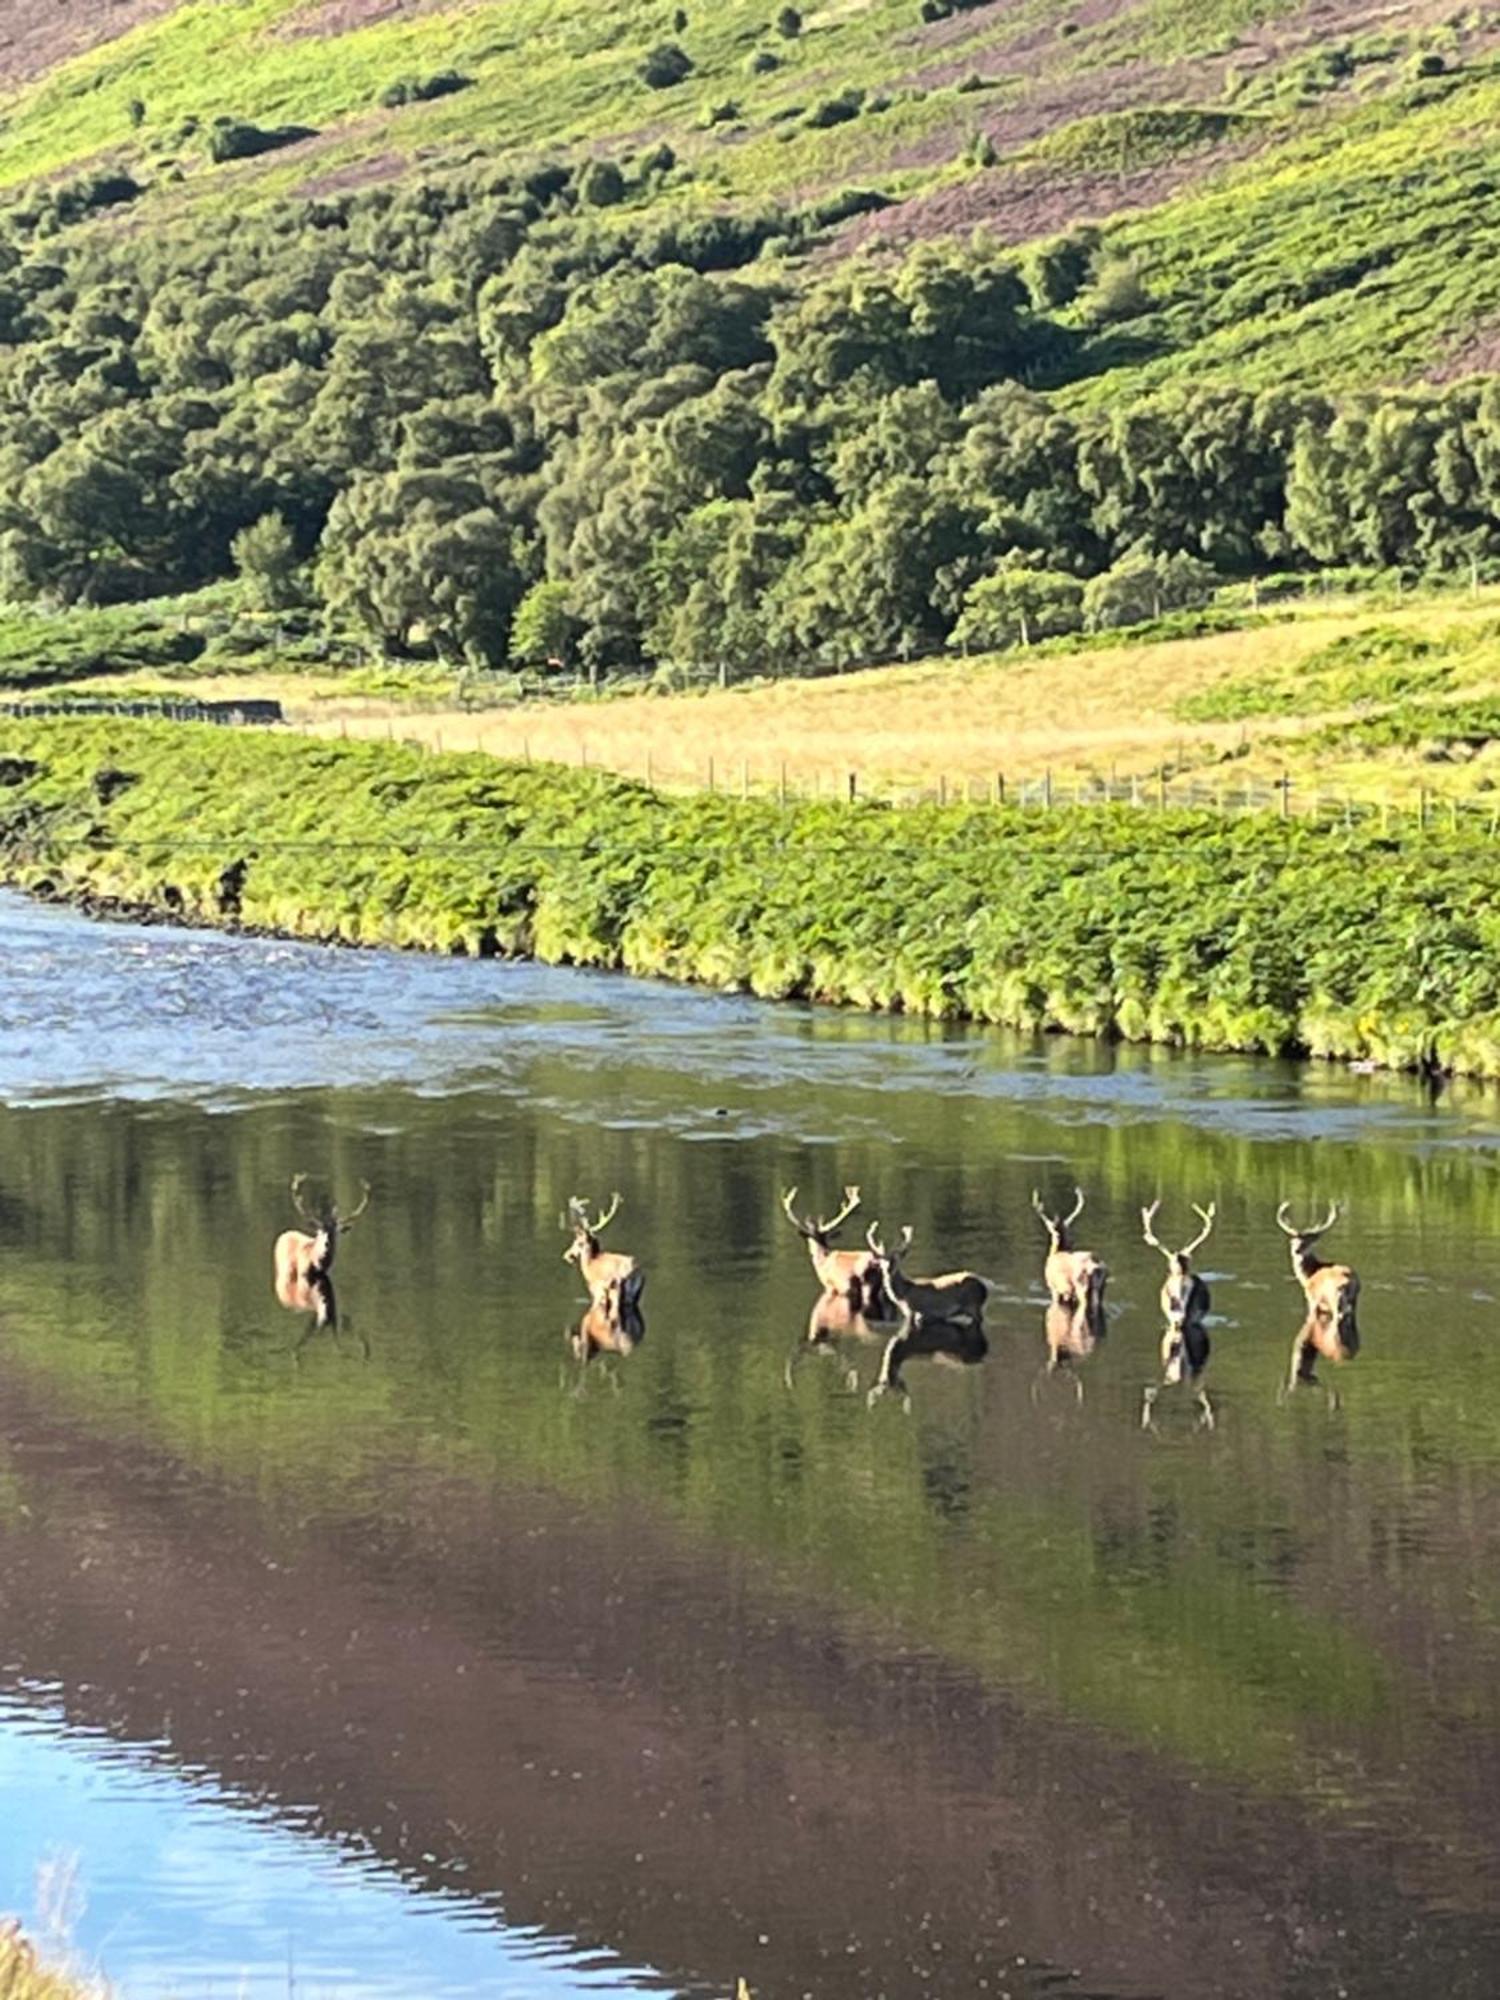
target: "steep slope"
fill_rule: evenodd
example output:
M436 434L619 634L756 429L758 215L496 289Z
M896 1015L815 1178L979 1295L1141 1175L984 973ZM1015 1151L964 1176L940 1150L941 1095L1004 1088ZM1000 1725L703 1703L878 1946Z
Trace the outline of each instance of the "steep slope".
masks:
M1500 319L1500 236L1491 163L1500 111L1499 16L1351 0L1029 0L837 0L800 12L751 0L600 8L589 0L200 0L168 9L112 9L107 40L33 42L6 99L0 225L0 594L14 600L106 602L196 588L239 572L267 610L311 610L376 648L494 665L581 656L594 666L849 662L1118 624L1205 600L1223 580L1319 567L1500 572L1500 392L1459 377L1488 357Z

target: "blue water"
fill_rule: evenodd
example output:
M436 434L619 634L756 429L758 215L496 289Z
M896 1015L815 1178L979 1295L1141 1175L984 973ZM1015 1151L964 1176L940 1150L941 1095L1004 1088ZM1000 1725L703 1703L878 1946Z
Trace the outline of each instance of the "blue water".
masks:
M69 1727L53 1690L23 1688L0 1695L0 1909L18 1913L34 1936L44 1940L55 1930L82 1967L102 1967L120 2000L213 2000L213 1996L315 2000L441 2000L484 1993L498 2000L562 2000L665 1983L602 1953L583 1959L569 1944L508 1926L483 1904L432 1893L400 1879L357 1844L325 1841L224 1795L221 1782L153 1757L153 1747Z

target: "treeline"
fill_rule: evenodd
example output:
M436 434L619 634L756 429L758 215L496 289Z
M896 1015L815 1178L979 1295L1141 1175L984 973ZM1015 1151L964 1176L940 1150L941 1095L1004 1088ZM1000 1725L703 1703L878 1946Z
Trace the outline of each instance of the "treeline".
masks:
M1220 580L1324 564L1442 570L1500 564L1500 387L1486 381L1331 401L1318 391L1202 389L1090 410L1057 400L1142 304L1142 285L1088 229L1018 254L984 241L922 246L898 262L804 262L830 225L881 197L854 193L805 212L705 213L665 143L628 158L512 174L487 171L265 206L244 217L196 210L155 236L128 226L136 188L114 177L54 188L11 212L0 245L0 594L14 601L121 603L238 576L256 608L312 607L386 651L481 663L835 663L955 643L982 647L1125 623L1205 600Z
M246 736L186 725L74 720L0 724L0 868L23 886L148 904L200 922L242 921L293 935L600 966L782 997L1210 1048L1318 1054L1500 1077L1500 942L1494 842L1468 833L1344 831L1293 821L1105 808L1041 815L983 807L780 806L704 795L676 799L603 774L501 765L482 757L427 758L405 747Z

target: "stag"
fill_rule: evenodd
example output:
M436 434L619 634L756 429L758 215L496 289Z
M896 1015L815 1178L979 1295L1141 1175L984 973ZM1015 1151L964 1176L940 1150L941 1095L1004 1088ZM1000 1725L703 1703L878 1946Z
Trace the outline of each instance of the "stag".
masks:
M1032 1191L1032 1207L1049 1234L1049 1247L1044 1266L1044 1280L1053 1303L1082 1308L1092 1321L1102 1317L1108 1268L1092 1251L1073 1248L1070 1239L1071 1228L1084 1208L1085 1198L1081 1188L1075 1188L1075 1205L1066 1217L1050 1217L1043 1207L1039 1191Z
M914 1234L909 1226L904 1228L898 1249L889 1251L878 1236L878 1222L872 1222L867 1231L866 1242L878 1265L885 1292L892 1302L908 1334L913 1327L928 1323L952 1324L960 1322L980 1323L994 1285L992 1280L967 1270L919 1280L908 1277L900 1265Z
M1309 1324L1317 1319L1335 1330L1342 1346L1357 1349L1358 1336L1355 1322L1360 1283L1357 1273L1346 1265L1324 1263L1311 1247L1335 1224L1342 1212L1339 1203L1332 1203L1325 1221L1315 1227L1299 1228L1288 1220L1289 1203L1282 1201L1275 1214L1278 1226L1289 1239L1292 1268L1306 1299Z
M1154 1221L1161 1204L1159 1199L1142 1210L1144 1241L1163 1255L1167 1263L1167 1272L1159 1295L1162 1311L1169 1328L1182 1328L1190 1322L1202 1322L1210 1312L1211 1296L1206 1281L1191 1269L1191 1256L1206 1241L1214 1225L1217 1204L1211 1203L1207 1209L1191 1204L1203 1225L1198 1235L1182 1248L1174 1251L1159 1241L1154 1232Z
M314 1310L315 1302L311 1288L330 1274L339 1240L365 1212L370 1200L370 1182L362 1181L362 1197L356 1209L346 1215L331 1200L316 1210L309 1209L302 1198L308 1175L299 1173L291 1181L291 1200L300 1218L310 1226L309 1231L287 1230L277 1238L274 1249L275 1289L279 1302L293 1310Z
M861 1198L858 1186L845 1186L844 1205L832 1219L818 1219L811 1216L798 1217L793 1207L797 1192L796 1186L784 1192L781 1204L788 1221L807 1242L812 1265L826 1295L846 1299L856 1313L882 1318L886 1302L878 1262L870 1250L834 1249L833 1238L859 1207Z
M619 1319L636 1308L646 1278L633 1255L602 1251L599 1238L620 1210L622 1198L617 1190L607 1211L591 1221L586 1203L577 1197L569 1198L568 1214L573 1230L573 1240L563 1254L564 1260L577 1264L594 1306L608 1308Z

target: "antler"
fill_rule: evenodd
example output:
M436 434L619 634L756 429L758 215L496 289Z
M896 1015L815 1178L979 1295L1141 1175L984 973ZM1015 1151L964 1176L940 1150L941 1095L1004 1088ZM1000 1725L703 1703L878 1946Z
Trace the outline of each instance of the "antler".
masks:
M860 1191L858 1186L846 1185L843 1191L844 1205L834 1218L827 1220L820 1220L819 1227L823 1235L833 1235L860 1205Z
M1085 1196L1081 1187L1075 1187L1076 1202L1069 1215L1064 1219L1064 1227L1071 1225L1081 1213L1085 1204Z
M1039 1190L1033 1188L1031 1195L1031 1204L1035 1212L1050 1232L1055 1226L1054 1218L1049 1216L1042 1203Z
M596 1235L601 1233L615 1217L619 1210L622 1202L622 1194L618 1191L614 1191L609 1209L591 1224L592 1233Z
M1143 1208L1141 1212L1144 1239L1149 1246L1154 1247L1168 1257L1172 1254L1159 1241L1154 1233L1153 1226L1155 1216L1161 1206L1161 1199L1157 1198L1149 1207Z
M322 1218L312 1214L304 1204L302 1198L302 1190L310 1177L305 1173L298 1173L293 1176L290 1184L291 1198L296 1211L301 1218L321 1228Z
M352 1226L366 1210L369 1204L371 1193L371 1187L368 1180L361 1180L362 1197L356 1209L347 1215L343 1215L335 1209L334 1213L340 1229L345 1231Z
M899 1245L895 1253L889 1252L878 1236L878 1222L872 1221L866 1232L866 1241L869 1248L877 1258L894 1263L899 1262L910 1248L914 1232L910 1226L903 1226Z
M798 1189L795 1185L782 1194L782 1206L788 1220L799 1234L809 1239L814 1239L815 1233L810 1221L799 1219L794 1211L793 1206Z
M1304 1229L1298 1228L1286 1221L1286 1213L1290 1205L1286 1200L1278 1205L1276 1216L1277 1224L1288 1236L1308 1241L1315 1240L1330 1229L1341 1215L1341 1205L1337 1202L1331 1203L1326 1219L1319 1225Z
M1216 1203L1211 1202L1206 1209L1192 1203L1194 1210L1204 1225L1199 1235L1192 1240L1179 1254L1186 1258L1198 1249L1212 1231L1216 1214Z
M795 1186L782 1194L782 1205L787 1218L802 1236L811 1241L823 1243L840 1229L861 1203L860 1188L847 1184L843 1191L845 1206L831 1219L799 1218L795 1213L792 1205L798 1192Z

